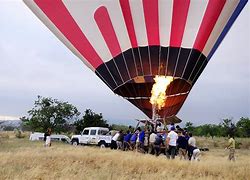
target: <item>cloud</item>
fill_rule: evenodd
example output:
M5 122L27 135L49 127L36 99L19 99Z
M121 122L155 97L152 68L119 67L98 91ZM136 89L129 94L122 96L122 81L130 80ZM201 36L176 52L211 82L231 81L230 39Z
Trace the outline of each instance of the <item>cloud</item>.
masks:
M20 117L14 116L10 116L0 115L0 120L5 120L3 121L8 120L19 120Z

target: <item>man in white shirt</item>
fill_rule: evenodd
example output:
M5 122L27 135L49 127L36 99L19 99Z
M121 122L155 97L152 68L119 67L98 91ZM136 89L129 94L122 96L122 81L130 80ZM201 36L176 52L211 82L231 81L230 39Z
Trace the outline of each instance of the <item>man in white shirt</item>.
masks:
M194 137L193 138L192 133L189 133L190 139L189 137L188 144L188 156L190 161L191 159L191 158L193 154L194 149L196 149L196 141Z
M156 139L157 135L154 131L150 134L149 139L149 148L148 153L153 154L154 154L154 143Z
M198 149L194 149L193 152L191 159L191 161L200 161L200 159L201 151L197 148Z
M120 135L120 134L118 131L112 138L110 148L113 149L117 149L117 143L116 142L117 140Z
M189 146L196 147L196 141L194 137L193 138L192 133L190 133L190 137L188 141Z
M174 159L175 158L176 150L176 144L177 146L176 142L178 138L178 134L174 131L176 129L173 127L171 127L171 131L169 132L167 136L167 140L166 144L167 144L166 154L169 159L171 155L171 159Z

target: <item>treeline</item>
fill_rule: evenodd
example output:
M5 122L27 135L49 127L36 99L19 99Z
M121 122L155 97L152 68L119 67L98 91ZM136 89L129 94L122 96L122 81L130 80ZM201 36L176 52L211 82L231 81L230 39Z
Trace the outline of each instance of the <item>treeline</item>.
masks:
M22 121L21 128L23 130L37 132L45 132L49 128L51 128L53 133L58 133L56 134L65 133L69 134L74 133L79 133L86 127L107 127L110 129L117 129L126 131L125 130L129 127L124 125L108 124L107 120L104 119L101 113L98 114L91 110L92 109L87 109L82 113L73 105L67 102L63 102L56 99L49 98L38 96L38 99L34 103L34 107L28 111L28 115L19 119Z
M67 102L60 101L56 99L49 98L38 96L38 98L35 102L33 108L27 112L29 116L25 116L19 119L22 121L22 129L31 131L36 132L45 132L49 128L51 128L53 133L58 133L56 134L65 133L78 133L84 129L85 127L94 126L109 127L109 125L103 117L101 113L99 114L94 113L91 109L86 109L83 114L73 105Z
M125 130L129 127L124 125L108 124L107 120L104 119L101 113L100 114L94 113L91 109L87 109L82 113L73 105L67 102L63 102L56 99L49 98L38 96L38 98L35 102L33 108L27 112L28 116L20 118L22 122L22 129L37 132L46 132L47 128L51 128L54 133L79 133L86 127L98 126L103 127L107 127L111 129L121 130ZM219 125L207 124L199 126L194 126L191 122L187 122L185 127L189 132L193 132L194 135L201 136L226 136L230 133L232 133L236 136L241 137L250 137L250 122L249 118L241 118L236 124L230 119L224 119Z
M193 123L189 122L186 123L185 127L188 131L193 133L194 135L198 136L215 137L213 136L220 137L225 137L229 135L230 134L236 137L250 137L250 119L246 117L241 117L238 121L234 122L233 123L233 119L223 119L222 122L217 125L215 124L207 124L198 126L194 126Z

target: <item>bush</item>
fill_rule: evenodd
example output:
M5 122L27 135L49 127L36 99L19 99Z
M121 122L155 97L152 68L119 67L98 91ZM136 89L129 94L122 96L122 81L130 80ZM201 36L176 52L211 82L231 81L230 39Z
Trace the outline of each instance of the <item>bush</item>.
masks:
M24 138L25 136L25 135L21 130L17 129L13 132L15 133L15 137L18 138Z

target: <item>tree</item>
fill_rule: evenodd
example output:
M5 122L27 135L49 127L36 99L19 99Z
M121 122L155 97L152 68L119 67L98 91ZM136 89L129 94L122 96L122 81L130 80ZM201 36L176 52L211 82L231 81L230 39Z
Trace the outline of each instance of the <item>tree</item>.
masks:
M192 123L188 121L187 123L186 121L185 128L186 128L188 132L193 132L195 128L193 125L193 123Z
M236 132L236 127L234 122L233 124L232 118L228 118L230 119L224 119L223 118L222 123L218 124L222 127L222 136L228 136L230 134L234 136L235 136Z
M109 127L109 125L108 125L106 120L104 120L102 115L101 113L99 114L94 113L91 109L87 109L86 108L85 113L81 119L76 121L75 122L74 124L76 128L77 133L81 132L85 127Z
M4 131L14 131L15 127L10 126L6 126L1 129Z
M110 129L115 130L120 130L118 131L122 130L123 132L127 132L125 131L129 130L129 126L125 125L113 124L110 126ZM134 130L136 128L132 127L130 127Z
M47 98L43 98L45 97L38 96L38 100L35 101L34 106L31 110L28 111L28 117L24 117L20 118L23 123L24 127L28 128L33 131L46 132L47 128L51 128L53 132L57 133L66 132L69 125L70 124L72 124L75 119L77 119L80 114L80 112L78 112L77 108L67 102L58 101L57 99Z
M236 125L237 129L237 132L238 136L243 137L250 137L250 119L248 118L241 117L239 121L238 121Z
M221 132L221 126L213 124L204 124L206 125L201 125L194 128L194 135L199 136L211 136L213 138L215 136L221 136L220 130Z

